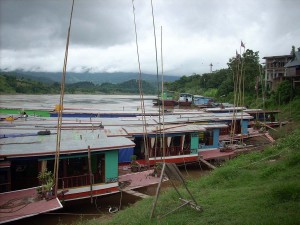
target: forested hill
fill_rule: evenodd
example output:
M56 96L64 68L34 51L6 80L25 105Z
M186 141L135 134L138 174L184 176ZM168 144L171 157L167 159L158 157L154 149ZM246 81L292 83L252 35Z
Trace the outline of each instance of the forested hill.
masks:
M82 82L87 82L85 81L91 82L95 84L109 83L116 84L122 83L131 80L138 79L138 73L127 73L123 72L109 73L95 73L85 72L79 73L71 72L67 72L66 81L67 84ZM27 78L33 80L37 80L43 83L48 83L48 84L56 82L61 82L61 78L62 74L61 72L43 72L21 71L14 71L8 72L0 70L0 74L11 76L15 76L19 78ZM152 83L157 83L157 76L152 74L142 74L142 80ZM169 76L165 75L164 78L165 81L172 82L180 78L177 76Z
M228 63L228 67L211 73L201 74L194 74L190 76L182 76L180 79L173 82L169 82L165 84L165 88L176 93L188 93L196 95L202 95L215 98L218 102L229 102L233 103L236 94L234 86L244 92L240 98L243 98L243 106L263 108L267 105L278 105L285 104L291 100L297 95L300 95L300 91L293 88L291 81L287 80L281 82L275 91L271 91L265 87L264 78L265 78L263 66L259 62L259 53L248 49L240 56L232 57ZM237 76L242 76L240 82L236 82ZM265 98L265 102L261 99L263 94Z
M4 75L0 73L0 94L15 94L19 93L30 94L60 94L60 83L56 82L49 84L34 80L28 79L21 77ZM131 80L116 84L109 83L95 84L91 82L81 82L70 84L65 84L65 93L84 93L91 94L95 93L104 94L139 94L139 86L137 80ZM146 81L142 81L142 85L144 94L155 95L157 92L157 87L154 85Z

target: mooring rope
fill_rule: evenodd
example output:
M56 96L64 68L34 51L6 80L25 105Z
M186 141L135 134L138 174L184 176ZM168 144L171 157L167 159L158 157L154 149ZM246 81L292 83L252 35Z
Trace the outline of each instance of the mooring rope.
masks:
M132 0L133 15L133 19L135 31L136 48L138 64L139 73L139 77L138 81L139 85L139 91L141 102L142 117L143 127L143 135L145 151L145 158L148 163L148 167L149 165L149 148L147 138L147 123L145 115L145 110L143 93L142 84L142 76L140 58L139 51L138 38L137 33L136 18L135 11L134 0Z
M165 145L165 131L164 114L165 109L164 107L164 103L163 99L162 100L162 117L163 123L162 121L163 127L162 132L163 136L162 140L163 150L163 162L165 162L165 156L166 152ZM162 84L161 99L162 97L163 98L164 90L164 75L163 58L163 46L162 29L162 25L161 27L161 62Z
M157 97L159 98L160 93L159 88L159 74L158 57L157 43L156 36L155 21L154 12L153 1L151 0L151 7L152 19L153 31L154 39L155 57L156 67L157 85ZM161 106L159 103L158 107L159 121L159 135L156 132L156 136L158 135L159 137L160 144L159 148L161 149L161 148L163 144L162 136L161 121ZM158 141L156 141L156 148L158 148ZM165 154L161 154L161 158L163 155ZM164 148L163 146L162 150ZM156 158L156 153L155 156Z

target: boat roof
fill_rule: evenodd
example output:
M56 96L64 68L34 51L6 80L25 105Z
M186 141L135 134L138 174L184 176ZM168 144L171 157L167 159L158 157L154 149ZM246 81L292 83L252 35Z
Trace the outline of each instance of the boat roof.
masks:
M208 97L200 95L194 95L194 98L201 98L212 99L214 97Z
M256 109L247 109L243 110L244 112L249 113L280 113L280 110L270 110Z
M180 95L191 95L192 97L192 94L188 93L180 93Z
M151 126L147 127L147 133L150 134L155 134L161 132L159 131L166 133L178 133L193 132L204 131L206 130L204 126L202 125L197 125L191 124L193 125L182 124L184 125L176 124L172 125L168 125L162 126L164 125L158 126L160 125L155 126ZM127 128L123 128L128 134L132 135L143 134L144 132L144 128L142 127L125 127Z
M91 152L106 151L110 150L127 148L136 146L133 142L128 139L124 137L108 137L101 131L79 130L75 130L71 131L62 131L61 135L60 154L66 154L87 153L89 145ZM39 156L54 155L56 151L56 135L40 135L38 136L30 136L10 138L1 138L0 141L1 148L0 151L0 157L18 157Z
M188 133L206 131L207 129L220 128L226 128L229 126L228 125L220 123L208 123L204 124L203 123L199 124L169 124L162 126L164 125L158 126L160 125L152 126L147 126L146 130L148 134L155 134L160 132L158 131L161 131L167 134L174 133ZM103 131L108 137L117 136L125 136L130 138L132 136L139 134L143 134L145 131L144 127L130 126L129 127L115 128L108 128L103 130Z
M243 107L227 107L225 108L206 108L205 111L210 112L220 112L218 111L226 112L230 111L243 110L247 108Z

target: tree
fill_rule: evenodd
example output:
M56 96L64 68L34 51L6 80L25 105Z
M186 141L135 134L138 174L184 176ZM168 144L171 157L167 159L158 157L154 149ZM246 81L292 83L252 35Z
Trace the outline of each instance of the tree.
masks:
M293 91L292 84L289 80L285 80L280 83L278 87L274 93L273 99L274 97L277 104L287 103L291 100L292 100L294 95Z

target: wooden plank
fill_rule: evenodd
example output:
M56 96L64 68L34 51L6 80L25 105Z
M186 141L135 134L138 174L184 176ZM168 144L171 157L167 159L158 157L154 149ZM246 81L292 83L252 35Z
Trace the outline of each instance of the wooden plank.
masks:
M208 166L208 167L212 169L216 169L216 167L211 164L207 161L200 157L199 156L199 161L203 163Z
M268 140L272 143L276 142L275 141L272 136L268 133L265 133L265 136L267 139Z
M91 205L93 202L93 180L92 176L93 177L91 166L91 150L89 145L88 148L88 166L89 170L90 186L90 191Z
M136 191L130 190L124 190L126 191L122 191L128 194L133 195L137 197L143 198L143 199L151 197L150 196Z

